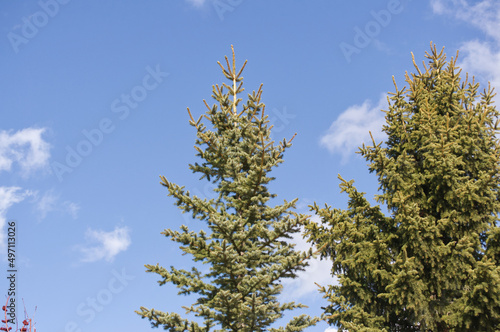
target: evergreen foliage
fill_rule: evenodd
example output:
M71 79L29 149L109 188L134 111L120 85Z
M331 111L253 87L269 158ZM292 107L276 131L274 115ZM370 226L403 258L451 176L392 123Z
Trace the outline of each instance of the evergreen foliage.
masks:
M354 181L341 180L340 189L349 196L348 209L320 208L316 203L310 208L321 217L320 225L307 220L305 238L318 246L325 246L320 257L333 260L332 272L339 278L338 284L320 288L330 303L325 310L329 323L338 325L341 331L500 331L500 234L498 221L500 178L500 147L498 137L499 113L493 105L494 90L489 87L479 94L476 81L461 80L461 72L456 65L458 55L450 60L431 43L431 52L425 54L429 61L423 72L413 61L417 73L406 75L407 88L399 89L394 81L396 91L388 97L389 109L386 113L386 124L382 130L388 135L385 144L373 142L372 146L362 146L359 152L369 163L369 170L378 176L380 194L375 197L378 203L387 207L388 215L382 212L380 205L374 206L353 186Z
M291 141L284 140L277 145L270 139L271 127L268 118L264 113L265 106L261 101L262 85L248 97L246 104L239 108L242 99L237 96L243 91L241 75L246 63L237 72L233 50L232 66L226 56L227 69L219 63L230 84L213 85L213 97L217 103L211 107L204 101L208 111L195 121L188 108L191 125L196 128L197 134L195 149L203 162L188 166L195 173L201 173L201 178L216 184L214 198L210 199L198 197L162 176L161 182L168 190L168 195L175 198L177 206L183 211L204 222L209 230L196 233L183 224L178 231L167 229L161 234L180 244L183 253L192 255L194 261L209 265L209 272L203 273L195 267L190 271L173 268L167 269L158 265L146 265L148 272L156 273L161 277L160 286L170 282L180 288L179 295L198 294L198 298L192 306L186 309L186 314L193 313L204 320L202 324L183 318L178 313L167 313L143 307L136 313L150 320L153 327L162 327L166 330L198 332L205 331L300 331L316 323L318 319L303 315L294 318L283 328L269 328L286 311L306 306L292 302L281 304L276 300L282 289L280 282L283 278L295 278L298 271L304 270L311 253L295 251L294 246L286 241L297 232L308 217L293 212L297 199L271 208L268 201L277 196L268 191L267 186L274 178L267 174L281 163L284 151L291 146ZM213 129L208 129L203 123L203 119L208 121Z

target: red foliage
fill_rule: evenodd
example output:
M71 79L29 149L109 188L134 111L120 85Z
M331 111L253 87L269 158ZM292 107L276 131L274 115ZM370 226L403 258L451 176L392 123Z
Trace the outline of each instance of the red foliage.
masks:
M26 316L22 323L23 323L23 327L19 328L15 328L17 329L12 332L18 332L16 331L23 332L36 332L36 328L34 328L34 323L32 322L32 318L27 317L26 311L25 309L25 314ZM1 327L0 326L0 331L12 331L12 327L8 325L11 324L7 318L7 305L9 301L9 297L7 297L6 305L2 306L2 309L4 312L5 319L2 319L2 323L6 325Z

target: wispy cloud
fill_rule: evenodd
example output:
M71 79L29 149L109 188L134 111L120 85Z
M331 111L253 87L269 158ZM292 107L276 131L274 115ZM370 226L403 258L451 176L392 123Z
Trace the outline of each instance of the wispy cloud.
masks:
M13 163L17 163L20 167L22 176L27 177L34 171L48 167L48 161L50 157L50 145L41 137L46 130L45 128L26 128L11 134L11 131L0 131L0 171L11 171Z
M56 203L58 199L57 195L56 197L52 192L46 192L44 195L39 198L35 204L35 208L39 213L39 217L40 219L44 219L47 215L50 212L56 209Z
M382 131L382 127L385 123L385 115L381 110L387 107L387 101L386 96L384 93L374 106L370 100L365 101L360 105L351 106L341 113L338 117L332 124L325 135L321 137L320 143L324 146L332 153L340 154L342 157L342 163L348 162L348 160L363 143L371 144L370 131L377 142L385 138L385 134Z
M76 203L68 201L64 201L66 202L63 202L63 210L65 211L72 216L73 219L76 219L78 216L78 212L80 209L80 205Z
M460 50L467 55L461 59L460 66L464 71L474 75L480 79L484 76L484 81L488 81L491 83L492 87L495 87L497 94L500 87L500 49L488 43L475 40L473 41L469 41L463 44ZM483 83L487 82L480 82Z
M471 1L463 0L431 0L431 6L435 14L445 14L450 15L456 18L473 25L482 30L488 35L500 42L500 3L496 0Z
M77 203L66 201L61 202L59 194L55 194L53 190L48 190L42 195L36 195L35 200L35 208L37 211L39 220L45 219L48 214L52 212L57 212L65 214L69 214L73 219L77 218L80 207Z
M485 83L488 81L498 90L500 87L500 2L495 0L472 1L460 0L431 0L431 5L435 14L446 15L456 20L457 19L471 25L484 32L486 36L486 40L472 40L464 42L460 47L461 55L459 59L459 65L464 71L475 76Z
M103 259L109 262L114 260L115 256L121 252L126 250L131 243L130 235L130 231L128 227L116 227L113 231L109 232L88 229L85 235L88 243L86 246L78 246L76 247L83 255L81 262L95 262Z
M26 190L23 191L20 187L0 187L0 248L2 253L5 253L6 243L5 227L6 223L6 215L7 211L12 205L20 202L28 196L34 194L30 191Z

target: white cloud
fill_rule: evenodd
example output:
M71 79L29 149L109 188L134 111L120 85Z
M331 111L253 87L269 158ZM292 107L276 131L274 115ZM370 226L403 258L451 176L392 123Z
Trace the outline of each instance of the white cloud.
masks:
M473 41L468 41L463 44L460 49L466 55L461 62L460 65L464 72L468 72L469 75L474 74L478 78L484 77L484 81L489 81L498 94L500 86L500 50L494 52L494 47L487 42Z
M6 223L6 212L13 204L18 203L25 199L28 196L32 195L32 191L21 191L21 187L0 187L0 249L2 252L2 254L6 252L5 250L6 246L6 235L4 230Z
M489 81L496 90L500 89L500 2L496 0L471 1L461 0L431 0L431 5L433 10L436 14L447 15L471 25L484 32L489 40L480 41L478 40L466 41L460 47L459 67L463 68L464 75L467 72L479 79L480 83L485 84Z
M386 137L382 131L382 127L385 123L385 114L381 110L388 107L386 96L384 93L380 98L376 105L373 106L369 100L364 101L362 105L355 105L348 108L339 115L337 119L333 122L328 131L320 140L321 145L326 146L329 151L333 153L339 153L342 157L342 162L345 163L363 143L370 144L371 140L369 132L371 132L374 138L377 143Z
M9 131L0 130L0 171L11 171L13 163L18 163L21 169L21 174L25 177L29 176L32 172L38 169L43 169L48 167L48 162L50 155L50 145L42 138L42 134L45 132L45 128L28 128L12 133Z
M51 212L56 209L56 203L58 199L59 198L52 193L51 191L45 193L42 197L37 200L35 207L36 209L39 213L39 215L38 215L40 219L44 219L49 212Z
M328 328L323 331L325 332L336 332L339 330L335 328Z
M186 0L187 2L196 7L200 7L204 5L203 4L207 1L205 0Z
M40 198L36 194L35 203L35 208L37 211L39 220L45 219L48 214L52 212L57 212L69 214L73 219L77 218L80 207L77 203L72 202L68 201L60 202L60 195L55 194L53 190L47 190Z
M77 247L82 253L84 257L80 260L83 262L95 262L103 259L109 262L113 260L118 253L126 250L131 243L130 235L130 231L128 227L115 227L114 231L108 232L88 229L85 236L89 243L93 243L97 242L97 244L90 244L87 246L79 246Z
M284 279L283 282L284 289L281 295L284 301L294 300L306 296L310 296L316 294L320 295L317 284L324 286L333 284L336 280L331 275L332 264L330 260L315 258L309 260L309 265L306 270L298 273L298 277L294 279ZM297 245L293 249L300 251L308 251L312 244L306 242L306 240L302 238L301 232L293 235L291 242ZM312 220L319 223L319 217L313 215Z
M496 0L471 1L463 0L431 0L431 7L436 14L447 14L473 25L482 30L488 35L500 42L500 3Z
M76 203L68 201L65 201L63 204L63 209L72 216L73 219L76 219L78 215L78 212L80 208L80 205Z

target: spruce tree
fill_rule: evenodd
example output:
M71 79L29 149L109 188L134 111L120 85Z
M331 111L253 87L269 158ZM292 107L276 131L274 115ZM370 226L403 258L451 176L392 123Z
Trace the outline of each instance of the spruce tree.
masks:
M478 94L479 84L467 77L461 81L461 71L456 65L458 55L447 62L444 51L438 52L431 42L431 52L426 54L429 63L422 70L413 62L417 73L405 75L408 88L399 89L394 79L395 91L388 98L389 105L383 130L387 135L386 141L361 147L359 152L369 164L369 171L377 175L380 187L375 199L378 205L371 204L362 192L358 192L353 183L340 178L340 189L349 196L347 209L320 208L316 203L310 208L321 217L321 223L307 222L305 236L312 243L324 247L320 257L332 259L332 273L338 277L338 283L320 289L330 303L325 309L329 323L338 325L341 331L500 331L500 234L498 221L500 182L500 147L498 137L499 113L493 104L494 93L490 86ZM380 207L386 206L386 214Z
M148 271L160 275L159 285L171 283L180 288L179 295L197 294L198 298L191 307L184 307L187 313L203 318L203 324L192 321L176 313L165 313L158 310L142 307L138 314L150 320L153 327L162 327L166 330L195 332L204 331L301 331L319 321L304 314L290 320L284 328L270 328L271 324L283 316L285 311L306 306L292 302L280 304L277 299L282 289L281 280L285 278L293 278L308 265L307 260L311 253L295 251L294 245L289 243L292 234L299 231L307 217L293 212L297 199L272 207L268 205L276 195L269 192L267 186L274 178L267 174L282 162L284 151L291 146L292 139L275 144L270 138L271 127L262 102L262 85L248 97L247 103L239 107L242 100L238 95L244 91L241 75L246 63L237 71L233 51L232 65L226 57L227 68L218 63L230 84L215 85L212 89L216 103L211 107L204 101L207 111L196 120L188 109L191 125L196 128L197 138L194 146L201 161L189 166L192 171L216 186L212 199L198 197L162 176L161 181L182 211L203 222L208 229L195 232L183 224L179 231L166 229L162 234L181 245L180 249L186 254L192 255L194 261L209 265L209 272L203 273L194 265L190 271L176 268L172 266L168 269L158 265L145 265ZM203 124L208 120L209 129Z

